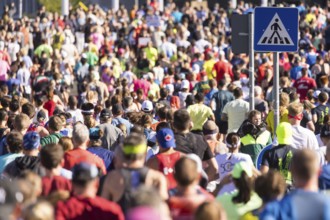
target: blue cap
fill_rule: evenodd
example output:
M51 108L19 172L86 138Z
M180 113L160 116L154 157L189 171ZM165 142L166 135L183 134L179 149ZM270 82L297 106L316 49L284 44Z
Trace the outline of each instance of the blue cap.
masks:
M37 149L40 145L40 136L37 132L31 131L33 132L28 132L24 135L23 140L23 148L26 150L30 150Z
M174 140L174 135L173 131L169 128L163 128L158 131L156 135L156 138L160 146L160 147L165 148L171 148L171 147L175 148L176 147L175 138Z
M87 182L92 180L98 178L99 172L97 167L93 164L82 162L83 163L76 164L72 169L72 181L75 182Z
M100 134L99 130L100 132L100 128L98 127L92 127L94 128L90 128L89 131L89 136L90 140L99 140L101 138Z

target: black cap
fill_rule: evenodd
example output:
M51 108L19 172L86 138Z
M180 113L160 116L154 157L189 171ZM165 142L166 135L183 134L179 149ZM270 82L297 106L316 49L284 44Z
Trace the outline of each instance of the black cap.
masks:
M115 104L112 108L112 114L114 115L118 115L123 113L123 109L121 104Z
M81 107L81 110L83 111L81 111L83 115L93 115L94 113L94 105L91 103L83 103Z
M72 182L75 183L80 184L84 184L88 182L97 178L98 178L99 174L99 170L98 169L95 165L83 162L84 163L80 163L74 166L72 170Z
M110 110L108 109L103 109L100 114L100 117L103 118L108 118L112 117L112 114Z

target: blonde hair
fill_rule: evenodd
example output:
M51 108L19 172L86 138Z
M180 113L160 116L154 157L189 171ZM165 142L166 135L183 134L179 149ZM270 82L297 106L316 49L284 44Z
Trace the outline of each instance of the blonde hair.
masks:
M40 201L36 203L29 206L24 210L22 215L23 219L28 220L53 220L54 218L54 211L53 206L49 203L45 201Z
M290 103L290 98L288 94L284 92L283 91L280 95L280 108L279 106L280 116L282 116L284 114L287 109L287 108Z

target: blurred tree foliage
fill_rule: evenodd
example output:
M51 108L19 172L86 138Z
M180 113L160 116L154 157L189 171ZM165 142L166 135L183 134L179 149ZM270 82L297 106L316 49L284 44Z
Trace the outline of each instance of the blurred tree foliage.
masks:
M57 12L60 13L61 11L61 0L38 0L38 1L40 4L45 6L47 11L53 12ZM85 0L69 0L70 4L73 7L71 8L76 8L78 6L79 2L81 2L85 3L87 1Z

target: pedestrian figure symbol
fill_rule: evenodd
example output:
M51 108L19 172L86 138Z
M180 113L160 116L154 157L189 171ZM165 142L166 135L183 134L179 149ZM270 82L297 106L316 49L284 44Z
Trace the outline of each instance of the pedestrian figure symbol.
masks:
M292 39L291 39L289 34L282 22L277 13L276 13L268 25L259 41L258 40L258 45L284 45L282 46L289 45L294 45Z

